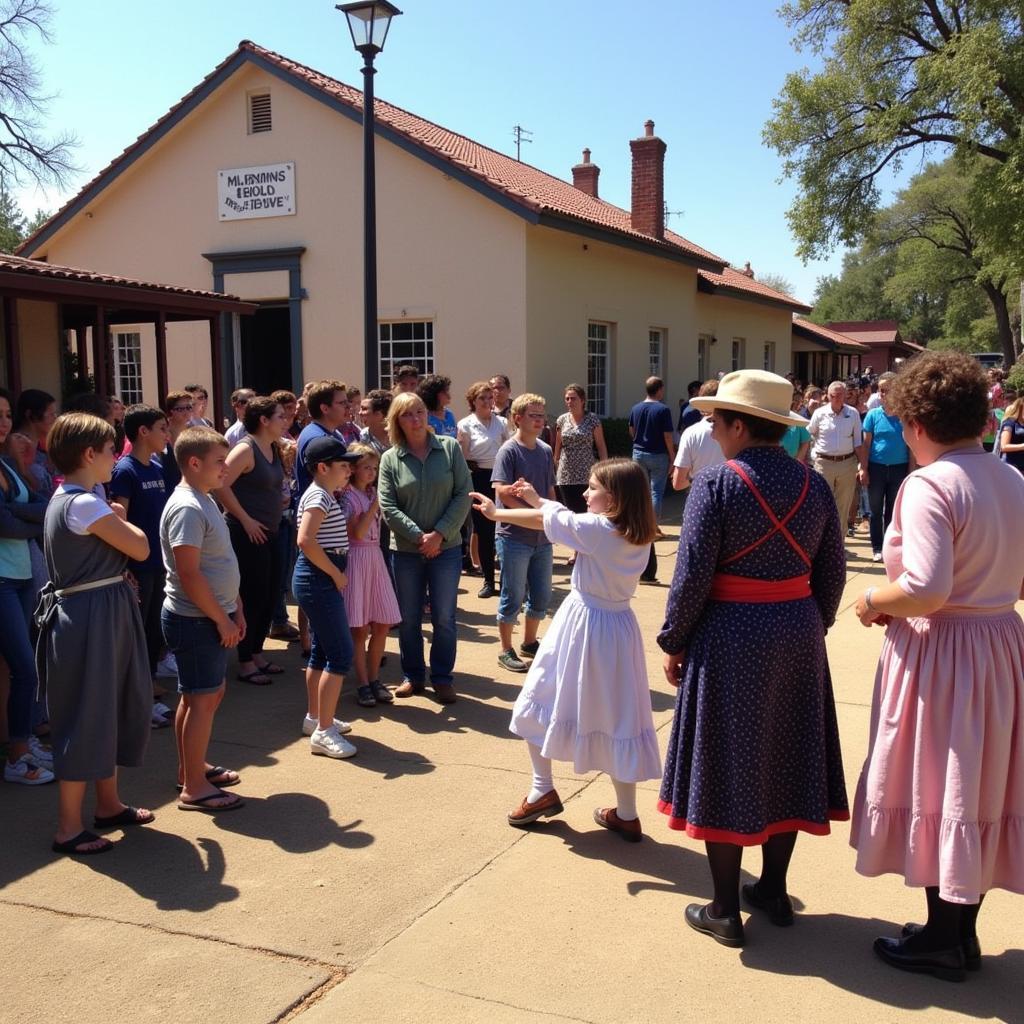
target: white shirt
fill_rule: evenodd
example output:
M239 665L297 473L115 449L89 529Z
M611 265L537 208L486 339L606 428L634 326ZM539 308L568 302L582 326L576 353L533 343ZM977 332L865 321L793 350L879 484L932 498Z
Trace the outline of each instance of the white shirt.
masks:
M245 435L246 432L244 422L240 420L236 420L226 431L224 436L232 447L238 444Z
M816 409L807 425L813 439L813 455L850 455L862 443L861 422L859 413L852 407L844 405L839 413L834 413L830 404L826 404Z
M677 454L674 463L675 467L687 470L691 480L698 471L706 467L720 464L725 461L720 445L712 437L713 422L705 418L687 428L682 434Z
M881 395L877 392L871 394L865 405L869 411L874 408L880 406L882 403Z
M467 460L476 462L481 469L493 469L498 450L509 437L507 421L496 413L491 416L490 424L486 427L474 413L459 421L457 430L459 434L469 436Z

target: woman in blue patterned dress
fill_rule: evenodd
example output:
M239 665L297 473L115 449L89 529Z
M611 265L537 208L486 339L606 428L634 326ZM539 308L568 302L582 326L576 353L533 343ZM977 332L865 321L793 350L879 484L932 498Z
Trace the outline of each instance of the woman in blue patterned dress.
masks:
M780 436L798 417L790 412L791 385L783 378L763 371L743 370L726 375L716 396L690 400L713 418L713 434L728 461L696 474L685 511L678 557L659 644L665 652L665 675L679 688L659 805L673 827L706 842L715 900L707 906L692 903L685 912L688 925L728 946L742 946L745 936L739 912L739 873L744 846L762 846L763 866L759 882L742 887L746 903L767 912L774 925L792 924L793 913L785 879L798 831L828 835L829 821L849 818L834 702L823 636L835 617L844 586L845 562L842 532L833 496L822 478L779 448Z

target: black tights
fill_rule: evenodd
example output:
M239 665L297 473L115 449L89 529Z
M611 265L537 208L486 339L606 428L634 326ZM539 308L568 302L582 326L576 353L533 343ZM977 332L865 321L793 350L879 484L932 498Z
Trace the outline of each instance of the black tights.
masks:
M714 898L711 910L712 915L716 917L735 915L739 913L739 881L743 847L731 843L707 842L706 848L714 889ZM788 869L795 845L797 833L793 831L771 836L762 846L762 872L757 884L759 896L770 898L787 893L786 884Z
M977 921L984 895L982 894L977 904L958 904L941 899L938 886L930 886L925 889L928 911L928 918L924 929L908 940L907 945L913 950L923 952L950 949L971 938L975 938Z

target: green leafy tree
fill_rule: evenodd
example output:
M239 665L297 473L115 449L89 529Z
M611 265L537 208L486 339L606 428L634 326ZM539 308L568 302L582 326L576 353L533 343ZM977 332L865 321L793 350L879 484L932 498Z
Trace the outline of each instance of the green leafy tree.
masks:
M1020 271L1024 241L1024 15L1019 2L993 0L794 0L782 7L782 15L795 31L795 45L822 58L822 68L789 74L764 133L765 141L783 157L785 175L797 178L801 189L788 214L803 259L821 257L838 243L854 245L863 237L879 207L886 173L899 170L906 157L952 152L980 160L969 197L978 227L990 241L989 259L1002 261L1001 272Z
M764 274L759 274L756 278L757 282L784 294L792 296L794 293L794 287L791 281L782 274L771 272Z
M26 224L24 215L11 195L5 191L0 190L0 252L7 253L13 253L16 248L26 236Z

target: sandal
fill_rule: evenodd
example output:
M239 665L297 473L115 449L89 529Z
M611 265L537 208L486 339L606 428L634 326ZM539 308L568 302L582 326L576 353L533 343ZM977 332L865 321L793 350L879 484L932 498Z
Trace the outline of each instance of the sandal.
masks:
M360 685L357 690L357 701L360 706L367 707L374 707L378 703L371 685Z
M258 671L269 676L284 674L285 670L284 668L270 661L268 661L261 665L257 666Z
M89 831L83 831L76 836L64 842L53 841L51 848L53 852L67 855L88 856L108 852L114 848L114 843L103 838L101 846L91 849L80 850L76 847L86 844L100 841L100 837Z
M273 681L267 673L260 669L256 669L249 673L238 673L236 677L239 681L258 686L266 686L271 685Z
M177 808L184 811L199 811L212 814L236 809L244 805L244 800L232 794L224 794L221 790L203 797L193 800L179 800ZM229 803L216 805L210 802L216 800L229 798Z
M373 696L378 702L387 703L391 703L395 700L392 692L378 680L373 680L369 685Z
M205 771L205 778L220 789L232 787L240 784L241 780L239 773L233 770L219 766L215 766ZM178 793L183 791L183 784L177 782L175 787ZM221 778L221 776L227 776L227 778Z
M149 824L156 819L152 812L140 810L132 806L126 806L116 815L104 817L96 816L94 820L94 827L100 829Z

